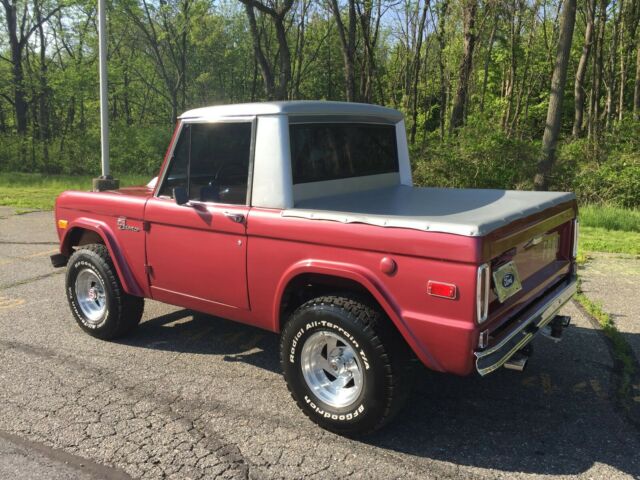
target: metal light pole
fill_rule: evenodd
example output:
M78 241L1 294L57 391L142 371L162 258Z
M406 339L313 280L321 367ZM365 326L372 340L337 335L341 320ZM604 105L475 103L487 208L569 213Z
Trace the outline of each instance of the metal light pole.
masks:
M107 63L106 64L107 52L106 15L105 0L98 0L98 25L99 47L99 73L100 95L101 148L102 176L93 179L93 191L111 190L119 188L119 181L111 176L109 170L109 135L108 112Z

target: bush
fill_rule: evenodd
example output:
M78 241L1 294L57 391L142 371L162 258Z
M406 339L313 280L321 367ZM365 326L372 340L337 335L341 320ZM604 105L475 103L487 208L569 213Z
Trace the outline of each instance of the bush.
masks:
M412 148L411 154L414 170L414 182L419 185L466 188L516 188L522 189L531 187L536 165L536 155L539 149L536 143L508 137L487 118L471 121L454 136L448 136L442 143L436 133L432 134L420 148Z
M640 208L640 122L626 121L616 127L614 131L605 135L598 143L585 139L576 140L561 144L558 150L558 161L552 177L552 185L553 189L575 191L582 203L599 204L607 204L627 208Z

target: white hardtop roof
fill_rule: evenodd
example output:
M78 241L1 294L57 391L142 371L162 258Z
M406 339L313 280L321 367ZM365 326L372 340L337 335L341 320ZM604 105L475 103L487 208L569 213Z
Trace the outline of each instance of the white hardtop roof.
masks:
M279 101L277 102L266 102L222 105L199 108L187 111L181 115L179 119L200 119L205 120L209 118L213 119L223 117L270 115L299 115L303 116L314 115L343 115L383 117L396 122L401 121L403 117L402 113L393 109L371 104L327 101Z

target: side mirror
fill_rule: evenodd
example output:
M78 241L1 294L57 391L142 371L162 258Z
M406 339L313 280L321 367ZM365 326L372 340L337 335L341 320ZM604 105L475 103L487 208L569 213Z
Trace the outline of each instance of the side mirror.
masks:
M184 205L188 203L189 201L187 190L185 187L176 187L174 188L173 189L173 197L177 205Z

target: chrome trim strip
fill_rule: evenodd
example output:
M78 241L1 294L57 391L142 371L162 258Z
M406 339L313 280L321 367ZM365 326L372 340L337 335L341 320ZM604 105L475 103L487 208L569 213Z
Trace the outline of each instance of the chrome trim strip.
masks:
M487 320L488 315L489 297L490 285L487 283L490 281L489 270L489 264L483 264L478 268L477 275L476 299L477 311L477 323L480 324ZM484 298L482 298L482 288L484 284Z
M483 376L499 368L518 351L533 339L540 329L550 323L559 311L572 297L577 291L577 280L573 277L570 282L559 287L539 306L529 315L523 319L518 320L517 326L507 333L496 345L484 350L474 352L476 359L476 368L479 374ZM483 360L498 353L498 359L485 366ZM517 334L523 334L522 338L518 339Z
M574 221L573 228L573 236L572 257L575 259L577 256L578 245L579 235L579 220L577 217Z

